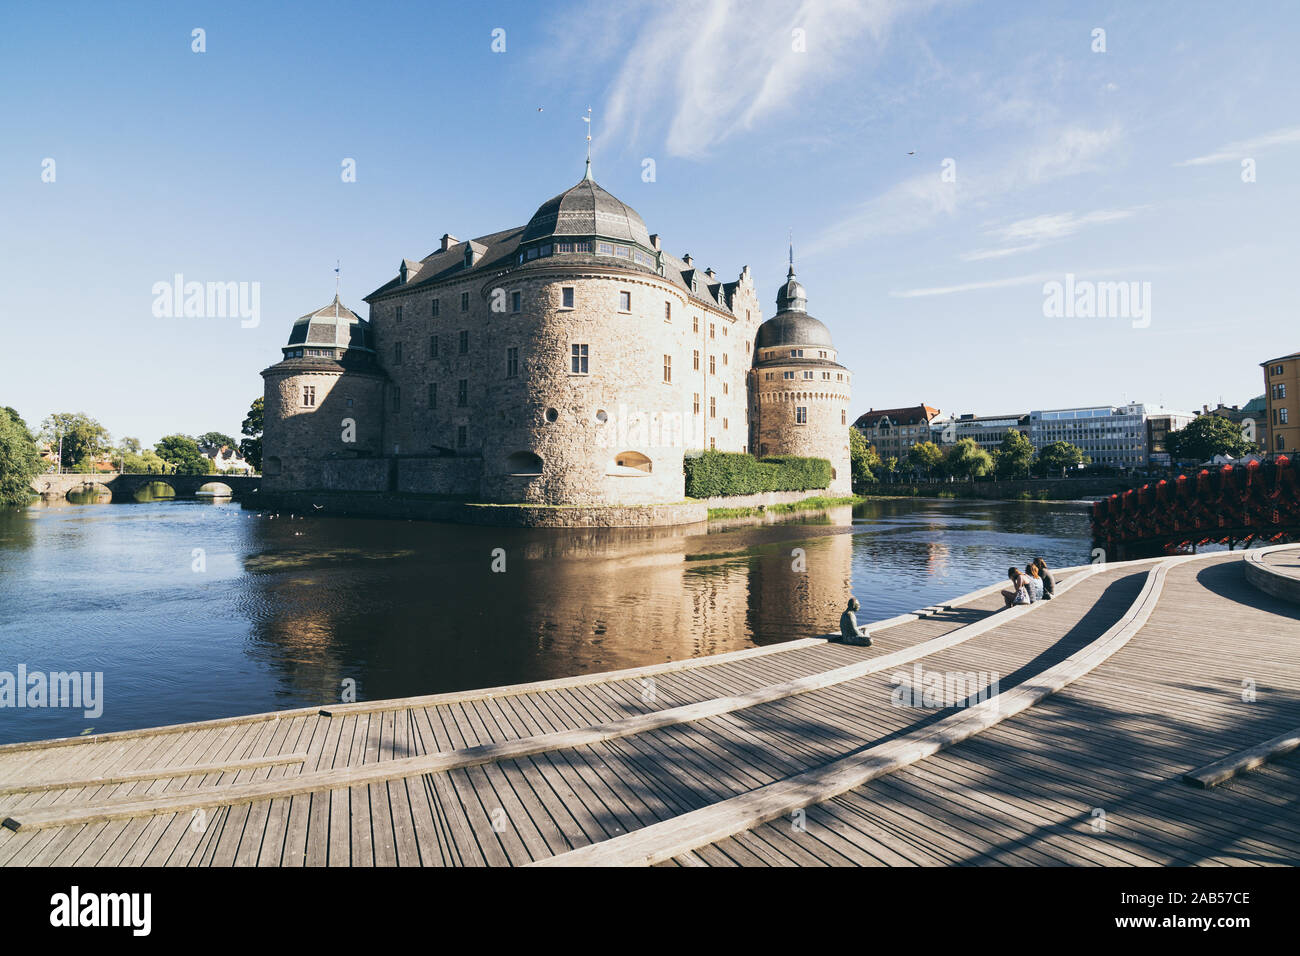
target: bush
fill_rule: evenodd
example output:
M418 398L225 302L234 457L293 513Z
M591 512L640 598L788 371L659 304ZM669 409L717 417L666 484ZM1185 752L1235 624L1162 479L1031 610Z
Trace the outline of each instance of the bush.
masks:
M687 497L702 498L753 494L771 491L801 491L826 489L831 481L831 464L827 459L784 456L759 460L747 454L706 451L695 457L688 457L684 460Z

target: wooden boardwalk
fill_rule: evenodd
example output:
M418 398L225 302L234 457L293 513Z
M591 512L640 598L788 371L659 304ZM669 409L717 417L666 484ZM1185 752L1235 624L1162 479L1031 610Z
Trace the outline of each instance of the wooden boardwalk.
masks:
M1300 609L1249 587L1239 553L1071 569L1056 600L1005 612L995 585L953 603L874 625L875 647L852 648L815 639L630 671L475 692L297 710L189 725L0 748L0 865L29 865L405 865L633 864L700 865L1300 863L1299 758L1291 753L1207 791L1183 783L1183 774L1300 726ZM900 687L942 675L962 700L900 702Z

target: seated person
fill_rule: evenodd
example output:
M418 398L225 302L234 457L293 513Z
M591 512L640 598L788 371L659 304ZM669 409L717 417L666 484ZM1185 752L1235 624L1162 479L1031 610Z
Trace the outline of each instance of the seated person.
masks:
M1008 577L1011 583L1011 587L1001 591L1006 607L1031 603L1028 587L1025 581L1025 575L1017 568L1013 566L1008 569Z
M1033 560L1039 571L1039 576L1042 582L1044 599L1049 600L1053 598L1055 589L1055 580L1051 573L1048 569L1042 557L1038 557Z
M860 607L858 600L851 596L840 620L840 639L842 643L858 646L872 646L872 641L865 626L857 625L856 612Z
M1030 595L1031 603L1042 600L1044 591L1043 587L1043 583L1039 575L1037 565L1032 562L1026 565L1025 572L1026 583L1030 590Z

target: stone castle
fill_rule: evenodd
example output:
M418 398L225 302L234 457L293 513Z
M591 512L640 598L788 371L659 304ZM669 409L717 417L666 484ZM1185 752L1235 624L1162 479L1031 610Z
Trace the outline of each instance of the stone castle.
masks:
M777 313L765 322L748 266L731 283L665 251L637 212L597 185L588 171L578 184L542 204L526 225L463 241L445 234L438 249L420 261L402 259L395 277L365 298L371 314L366 321L338 300L296 320L280 362L265 370L264 480L267 491L381 491L462 497L485 502L607 506L671 503L684 499L683 457L700 450L823 457L833 464L832 494L848 494L850 372L839 363L828 328L806 311L806 295L792 268L777 296Z

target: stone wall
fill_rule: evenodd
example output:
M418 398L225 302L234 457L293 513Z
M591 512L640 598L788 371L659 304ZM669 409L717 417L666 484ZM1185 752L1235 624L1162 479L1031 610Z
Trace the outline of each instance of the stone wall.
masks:
M332 458L372 457L381 453L383 420L384 380L378 373L347 369L341 364L326 360L287 360L264 370L264 396L263 471L266 489L320 488L324 484L323 461ZM305 403L304 390L314 388L314 405Z
M851 495L851 474L848 415L851 398L850 374L846 370L810 368L804 364L782 365L779 361L764 364L754 370L751 387L755 395L754 442L759 455L786 455L827 458L831 461L833 476L827 493L834 496ZM807 422L798 424L796 410L801 407L807 409ZM811 370L816 378L807 381L801 377L805 370ZM798 377L792 380L785 379L782 374L789 369ZM829 361L835 361L834 349L816 349L828 353ZM824 379L823 374L844 377ZM816 347L804 347L809 352Z
M388 294L372 307L371 324L382 364L400 393L400 406L390 401L385 424L385 453L422 453L441 447L483 457L482 494L485 500L591 505L680 501L684 494L681 461L685 449L748 450L746 375L761 311L748 272L743 273L729 313L652 274L558 256L531 262L497 278L472 274L460 282ZM587 374L572 373L571 346L587 344ZM541 457L540 474L520 465L526 455ZM562 289L574 288L574 308L563 308ZM620 292L631 293L631 309L620 310ZM508 349L517 349L517 370L508 367ZM671 381L665 383L665 356L671 356ZM468 332L467 352L460 352L460 332ZM461 311L461 293L469 293L469 308ZM466 385L466 404L459 404L461 381ZM512 311L515 292L520 293L520 312Z
M397 460L397 491L405 493L430 494L469 497L478 497L484 461L477 458L443 457L439 458L402 458Z

